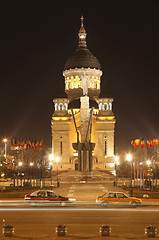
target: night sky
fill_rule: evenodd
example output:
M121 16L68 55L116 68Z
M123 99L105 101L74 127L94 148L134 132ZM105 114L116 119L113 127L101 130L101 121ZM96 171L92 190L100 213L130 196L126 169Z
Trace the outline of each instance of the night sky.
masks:
M51 128L50 124L53 111L53 98L64 96L64 79L62 74L65 63L67 59L77 47L78 43L78 33L80 26L80 16L84 14L84 24L87 34L87 44L90 51L97 57L101 64L103 73L101 86L102 90L102 96L114 98L113 109L116 119L115 144L117 151L123 150L127 151L130 144L131 138L143 137L148 138L159 137L159 113L158 109L159 103L159 90L158 86L159 76L158 64L159 48L159 1L118 1L74 1L74 6L68 1L5 1L0 7L0 105L1 112L0 123L0 138L6 137L10 138L13 136L19 137L42 138L46 146L51 147Z

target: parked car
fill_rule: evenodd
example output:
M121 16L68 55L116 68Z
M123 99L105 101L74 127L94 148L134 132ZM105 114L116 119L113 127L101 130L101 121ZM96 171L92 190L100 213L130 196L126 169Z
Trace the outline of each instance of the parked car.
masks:
M138 198L133 197L129 197L129 196L122 192L108 192L110 193L106 193L101 196L99 196L96 198L96 202L99 203L100 203L104 206L108 206L110 204L121 204L126 205L124 204L129 204L129 205L134 207L142 204L142 200Z

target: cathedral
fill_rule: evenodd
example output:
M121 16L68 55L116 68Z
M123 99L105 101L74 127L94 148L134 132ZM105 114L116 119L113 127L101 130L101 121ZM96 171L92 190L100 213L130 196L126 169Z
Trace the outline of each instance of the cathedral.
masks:
M59 157L59 170L73 170L90 173L94 170L106 170L112 173L115 173L114 154L114 140L115 118L112 110L113 98L100 98L101 89L100 85L102 73L100 62L98 60L89 50L87 46L86 37L87 34L83 22L83 17L82 15L80 29L78 35L79 40L77 49L74 52L67 60L64 67L63 73L65 84L65 92L68 98L59 98L53 99L54 107L54 111L51 122L52 136L52 153L54 158Z

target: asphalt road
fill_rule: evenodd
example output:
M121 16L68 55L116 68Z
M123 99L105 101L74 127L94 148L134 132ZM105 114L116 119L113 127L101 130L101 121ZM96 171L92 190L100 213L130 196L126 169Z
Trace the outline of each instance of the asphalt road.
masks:
M159 206L149 207L140 207L134 209L130 208L103 208L99 206L92 206L88 209L87 207L77 206L73 208L67 207L57 208L59 207L41 207L43 208L27 206L27 208L23 208L23 206L9 204L8 207L1 205L2 201L0 204L0 225L2 229L3 219L5 219L7 223L15 227L15 235L12 239L28 240L37 239L41 240L62 239L69 240L78 239L91 239L93 240L106 238L99 236L99 228L102 224L111 226L112 231L111 236L107 238L111 240L118 239L146 239L144 235L145 227L150 225L150 224L159 228ZM109 184L104 183L78 184L70 183L68 184L61 184L60 187L54 190L58 194L63 196L74 197L79 201L90 203L95 201L97 195L100 195L107 191L121 191L121 189L113 187ZM55 231L56 225L63 224L67 226L68 231L66 237L56 237ZM0 239L7 239L6 237L2 237L2 231L0 231ZM154 239L159 239L159 233L158 236ZM158 202L153 201L154 205Z
M145 227L151 224L159 229L159 211L143 209L88 209L83 209L55 208L42 209L36 208L31 209L24 209L26 210L18 209L11 210L7 209L0 210L0 217L1 227L3 219L5 219L7 223L13 225L15 228L15 236L11 239L29 239L37 239L41 240L62 239L68 240L79 239L91 239L95 240L104 238L99 235L99 228L102 224L110 226L112 231L111 236L107 238L112 240L119 239L123 240L128 239L145 239L144 232ZM55 230L56 226L60 224L67 226L68 233L65 237L56 237ZM0 232L0 239L8 239L2 236ZM158 235L155 239L159 239Z
M96 203L96 197L110 191L121 192L121 191L127 193L127 192L122 189L118 187L114 187L113 184L107 183L62 183L59 188L55 188L53 191L58 194L65 197L74 198L77 200L75 203L80 203L88 205L89 203L94 204ZM8 200L4 201L2 197L0 200L0 207L4 205L2 204L10 205L10 206L14 204L18 206L19 205L23 206L25 205L23 200L18 200L15 202ZM159 207L159 199L155 200L146 199L142 201L144 205L158 205ZM27 193L30 193L36 191L34 190L28 190Z

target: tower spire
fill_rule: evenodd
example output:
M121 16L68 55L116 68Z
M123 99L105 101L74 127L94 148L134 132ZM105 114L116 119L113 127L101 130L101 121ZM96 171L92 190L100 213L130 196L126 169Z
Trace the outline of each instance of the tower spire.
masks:
M87 47L86 40L86 35L87 35L83 24L84 18L82 14L81 19L81 26L78 34L79 38L79 42L78 47Z
M81 19L81 27L83 27L83 22L84 18L82 14Z

